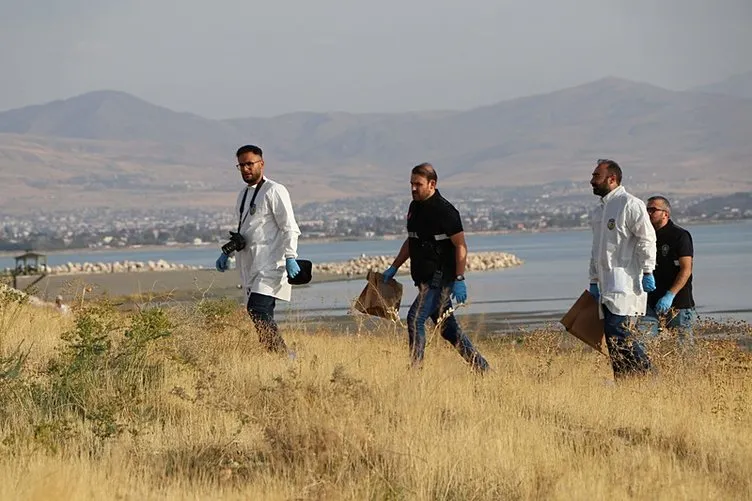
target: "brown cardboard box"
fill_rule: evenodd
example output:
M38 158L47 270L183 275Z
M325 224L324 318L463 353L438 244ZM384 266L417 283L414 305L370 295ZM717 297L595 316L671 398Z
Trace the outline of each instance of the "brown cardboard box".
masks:
M353 306L358 311L371 315L389 319L399 318L399 310L404 286L392 278L385 284L383 274L373 271L368 271L367 278L368 282Z
M597 351L605 355L608 355L603 326L603 320L599 318L599 303L588 291L584 291L571 308L560 321L563 324L567 331Z

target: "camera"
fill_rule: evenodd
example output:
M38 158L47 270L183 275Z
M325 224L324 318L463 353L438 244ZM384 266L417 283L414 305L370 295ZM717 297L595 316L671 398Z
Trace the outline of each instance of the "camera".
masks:
M238 232L234 232L230 231L230 240L220 248L224 254L229 256L233 251L239 251L245 248L246 244L245 238Z

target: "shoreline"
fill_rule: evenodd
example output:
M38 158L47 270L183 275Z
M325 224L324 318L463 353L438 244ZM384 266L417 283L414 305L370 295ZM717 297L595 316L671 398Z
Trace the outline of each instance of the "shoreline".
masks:
M238 287L239 277L232 271L221 273L211 270L169 270L125 273L47 276L28 292L45 302L53 302L57 295L63 296L64 303L70 304L83 298L94 300L106 298L122 311L132 311L148 303L167 305L190 305L202 300L236 300L240 306L243 302L243 291ZM560 310L551 310L548 306L543 309L481 312L474 312L471 305L467 308L458 308L456 315L465 330L483 337L518 334L522 335L533 329L564 330L558 321L566 312L564 306ZM304 325L313 332L323 328L344 333L368 331L375 327L394 323L379 318L347 311L347 307L306 308L291 303L279 310L279 323ZM349 283L356 281L365 284L366 274L347 276L331 273L317 273L310 284L293 287L299 290L327 283ZM707 320L711 323L738 311L698 311L701 321ZM728 319L727 327L715 332L725 332L741 329L738 321ZM409 272L400 270L399 277L409 279ZM401 318L401 324L393 324L396 329L404 328L405 319ZM21 282L19 289L29 284ZM403 300L402 308L409 305ZM740 313L752 312L751 308Z
M559 322L566 312L557 312L535 313L518 311L504 312L475 313L459 309L455 315L463 330L471 335L484 339L491 339L502 336L524 336L533 331L539 332L566 333L564 326ZM406 332L405 318L401 318L401 325L391 321L359 313L344 315L311 315L296 317L293 312L289 324L303 324L310 330L322 329L343 334L350 334L374 329L385 326ZM748 332L752 327L750 323L741 324L737 321L717 322L713 316L721 312L712 312L701 316L695 329L697 338L704 339L724 338L749 341L752 348L752 338ZM280 320L280 326L289 322L287 316ZM429 333L434 326L430 322L426 325Z
M50 250L38 249L32 249L32 251L51 255L82 253L95 255L101 253L117 251L124 252L142 251L151 252L167 249L197 249L210 248L214 246L219 250L221 242L210 242L200 244L180 243L165 245L134 245L122 247L71 248ZM514 229L504 230L474 231L466 231L465 236L480 236L513 235L588 231L591 229L587 226L579 227L530 229L518 230ZM319 244L349 242L376 241L392 241L404 238L404 233L371 237L315 237L299 239L299 243L306 243ZM688 221L678 220L678 224L689 226L693 224L708 225L738 224L752 221L749 219L736 219L732 220L701 221L693 220ZM0 254L0 258L14 257L26 251L18 250L14 251L2 250Z
M189 303L204 299L210 300L235 299L242 304L243 292L239 285L239 275L233 270L223 273L212 269L198 270L171 270L122 273L66 275L49 275L31 287L28 292L45 301L53 301L57 295L63 296L64 302L69 303L84 296L88 298L108 298L126 310L134 308L143 303ZM537 326L552 322L556 323L566 313L565 309L554 311L547 308L540 310L514 310L502 312L473 312L471 303L470 309L460 308L457 312L458 317L473 319L486 319L499 326L503 325L505 331L522 327ZM346 307L302 308L290 302L290 307L285 307L278 312L285 317L298 317L312 323L352 323L354 315L345 313ZM293 287L293 292L313 287L319 284L360 282L365 285L366 273L345 275L322 272L314 274L311 283ZM752 309L697 312L701 318L711 318L736 313L750 313ZM20 276L19 290L23 290L31 284L35 276ZM406 284L410 285L409 270L400 269L397 275ZM361 315L369 321L378 321L378 319ZM409 305L403 301L402 308ZM487 273L479 270L472 273ZM571 297L573 303L577 298Z
M47 276L94 275L101 274L142 273L149 271L187 271L214 270L212 267L200 265L187 265L183 263L172 263L162 260L132 261L127 259L113 262L95 262L73 263L54 265L42 264L30 271L25 269L16 274L17 269L5 268L1 276L36 276L42 279ZM353 276L366 274L370 270L386 269L393 259L393 255L379 255L367 256L361 253L361 256L340 261L316 263L312 265L314 275L325 274L331 274L341 276ZM515 255L506 252L494 251L483 251L472 253L468 253L466 271L483 271L508 268L521 265L525 263Z
M215 299L226 297L242 297L242 291L239 286L240 280L238 272L233 269L221 274L212 268L192 270L171 270L107 273L67 274L48 274L33 285L36 275L18 275L18 290L24 290L31 286L30 293L44 300L62 295L66 302L80 296L86 287L86 296L105 297L118 300L123 304L134 304L142 302L149 297L153 300L190 301L200 297ZM349 276L323 272L314 274L310 284L293 287L304 288L319 283L359 281L366 281L366 274L356 274ZM399 272L399 277L406 273Z

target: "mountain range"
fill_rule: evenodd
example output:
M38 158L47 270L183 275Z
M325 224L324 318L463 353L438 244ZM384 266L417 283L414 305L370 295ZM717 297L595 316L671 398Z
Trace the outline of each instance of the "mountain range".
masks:
M439 172L439 185L455 188L531 186L570 180L581 181L585 191L596 158L610 157L618 161L625 170L625 184L667 193L710 194L750 191L752 179L752 72L710 85L679 92L612 77L545 94L523 97L468 110L371 114L298 112L269 118L208 119L189 113L179 113L119 91L96 91L63 100L0 112L0 210L7 214L41 208L71 210L87 207L229 207L240 186L233 153L240 144L259 144L265 151L267 177L286 183L296 203L360 196L375 196L406 192L411 166L430 160Z

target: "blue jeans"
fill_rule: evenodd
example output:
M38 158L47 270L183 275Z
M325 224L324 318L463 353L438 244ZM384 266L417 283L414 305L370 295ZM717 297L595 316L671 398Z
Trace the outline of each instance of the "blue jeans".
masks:
M676 330L678 340L683 344L690 346L694 344L693 326L697 318L695 308L682 309L674 310L665 315L665 323L664 327ZM645 317L641 320L647 327L646 331L649 335L654 337L658 335L661 328L661 319L653 307L648 306Z
M418 294L409 311L407 317L408 331L411 359L414 366L419 366L423 360L426 341L425 325L429 316L436 325L443 314L452 306L450 297L451 287L447 286L440 288L432 288L425 284L420 284ZM469 339L462 331L454 315L450 314L441 321L441 336L455 347L463 358L476 370L483 372L489 369L488 363L474 347Z
M285 343L278 331L278 327L274 319L274 310L276 303L276 298L258 293L251 293L247 303L247 310L253 322L259 336L260 343L270 352L287 353L287 348Z
M645 373L651 369L651 364L644 347L637 337L639 333L637 326L638 322L636 317L617 315L611 312L606 305L602 305L604 317L604 330L615 379L632 374Z

